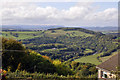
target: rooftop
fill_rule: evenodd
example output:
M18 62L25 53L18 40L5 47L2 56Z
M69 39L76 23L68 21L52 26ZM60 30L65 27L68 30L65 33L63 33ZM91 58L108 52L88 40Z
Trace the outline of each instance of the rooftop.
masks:
M104 62L97 66L97 67L110 71L118 71L118 68L116 67L120 66L120 53L119 53L115 55L110 58ZM119 69L119 71L120 71L120 70Z

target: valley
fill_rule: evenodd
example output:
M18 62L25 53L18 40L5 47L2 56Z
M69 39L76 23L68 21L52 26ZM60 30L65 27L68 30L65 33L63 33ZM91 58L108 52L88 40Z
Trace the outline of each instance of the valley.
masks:
M116 35L111 36L103 34L104 33L96 32L89 30L81 28L55 28L53 29L44 30L28 31L4 31L2 32L2 36L6 38L12 38L18 40L16 41L21 41L26 47L27 48L35 51L41 54L41 55L45 55L50 57L52 59L60 59L61 61L65 61L69 60L73 61L82 62L92 63L96 65L100 64L102 61L100 57L108 56L112 54L113 52L117 51L117 42L113 41L116 40L113 38L117 36Z

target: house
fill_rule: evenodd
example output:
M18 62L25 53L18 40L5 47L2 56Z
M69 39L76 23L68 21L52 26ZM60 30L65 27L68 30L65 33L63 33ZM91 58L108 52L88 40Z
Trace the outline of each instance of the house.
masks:
M119 77L120 75L118 72L120 71L119 69L120 65L120 54L117 54L113 56L104 62L97 66L96 67L98 70L98 78L101 79L115 79Z

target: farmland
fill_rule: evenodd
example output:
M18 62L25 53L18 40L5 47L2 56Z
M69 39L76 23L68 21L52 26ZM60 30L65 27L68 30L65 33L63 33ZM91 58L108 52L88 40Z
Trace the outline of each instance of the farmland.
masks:
M12 38L22 42L26 47L26 48L31 49L38 52L39 53L43 55L49 56L52 59L59 59L63 61L70 60L68 59L73 60L79 62L88 62L92 63L96 65L101 63L101 61L97 59L100 59L96 57L101 56L111 55L108 53L112 53L111 54L116 50L117 46L117 42L113 41L112 42L112 37L110 37L99 32L96 32L88 30L81 28L56 28L54 29L43 30L29 31L4 31L2 32L2 36L6 38ZM94 55L93 55L94 53L98 53ZM113 45L114 46L109 46L109 45ZM105 52L106 50L106 54ZM104 54L101 54L102 53Z

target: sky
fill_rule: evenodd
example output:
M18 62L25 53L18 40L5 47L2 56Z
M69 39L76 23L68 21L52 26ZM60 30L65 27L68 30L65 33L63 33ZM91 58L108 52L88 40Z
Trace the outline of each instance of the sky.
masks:
M0 13L2 16L2 24L5 25L59 25L77 27L88 26L86 27L93 26L91 27L97 26L101 27L108 26L117 26L118 24L118 3L116 2L4 2L2 5L2 9L0 9Z

